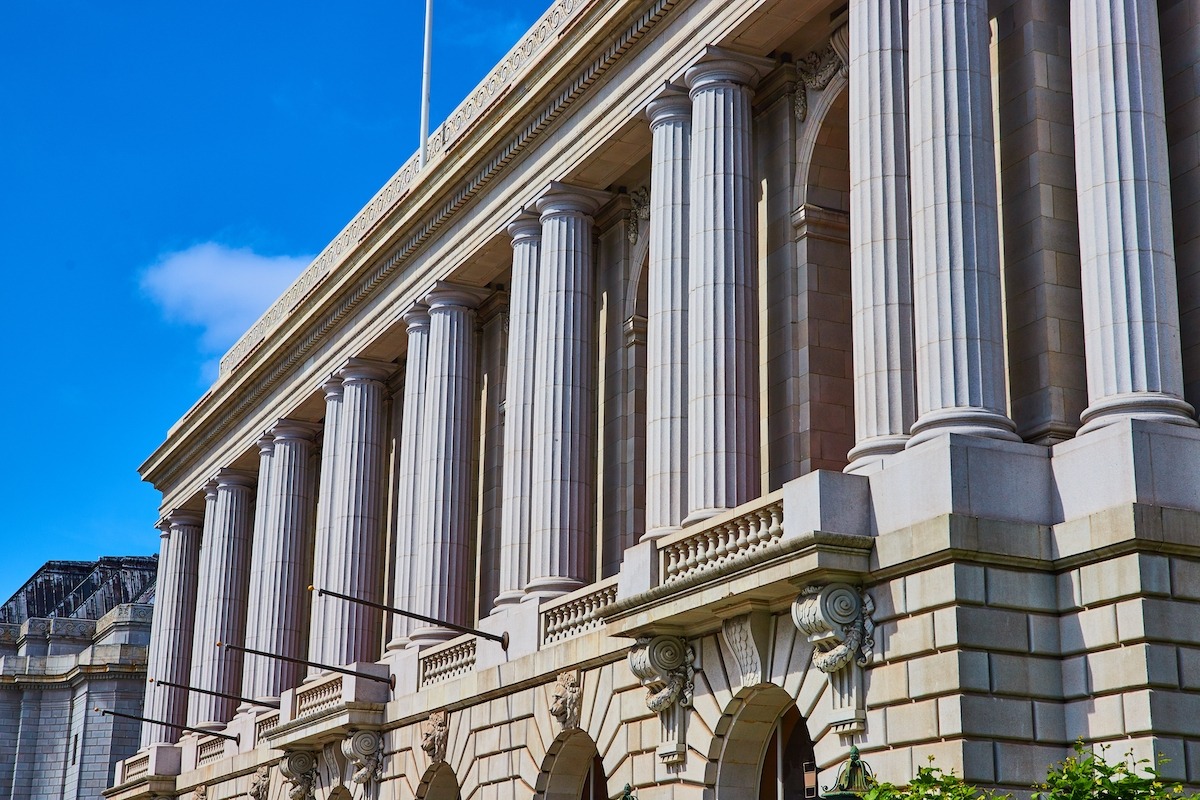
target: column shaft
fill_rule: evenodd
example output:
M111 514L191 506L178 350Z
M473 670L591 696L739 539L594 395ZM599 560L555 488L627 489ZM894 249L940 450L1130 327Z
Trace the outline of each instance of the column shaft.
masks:
M1089 406L1082 416L1085 431L1126 417L1146 417L1193 425L1193 410L1184 400L1160 38L1156 4L1142 0L1114 0L1103 3L1071 1L1071 48L1077 184Z
M397 471L397 494L394 605L410 611L414 602L414 562L421 530L418 524L422 471L420 467L423 414L428 353L428 340L430 320L427 307L421 304L406 313L408 343ZM391 638L387 649L397 649L407 644L412 621L401 615L392 615Z
M691 100L684 94L670 94L651 103L648 110L652 139L646 354L646 382L653 389L646 394L646 539L658 538L678 529L687 513L688 403L688 315L689 180L691 132Z
M912 287L909 221L905 3L892 0L852 0L850 7L849 133L851 186L850 209L855 445L846 471L859 470L904 447L916 415L914 369Z
M253 561L260 575L251 618L255 620L247 639L248 647L302 659L307 651L308 612L311 598L307 587L312 582L314 533L313 526L314 506L311 490L311 453L315 430L311 424L284 420L272 427L273 455L269 460L266 480L269 485L259 512L266 520L255 543ZM305 673L302 667L287 662L255 656L246 656L244 694L254 699L277 698L283 690L297 686Z
M945 431L1015 440L1014 425L1006 415L997 216L996 168L993 138L987 0L909 0L909 35L912 250L918 414L909 447Z
M155 604L148 658L148 677L186 684L190 679L194 624L196 617L197 583L202 526L201 515L193 512L175 511L168 514L161 538L161 547L155 591ZM144 716L178 725L186 724L188 700L187 690L147 683ZM174 743L181 733L177 727L143 723L141 746L162 742Z
M341 489L337 481L337 465L340 446L340 425L343 395L341 378L333 377L323 385L326 406L323 426L315 532L313 586L320 588L329 588L334 544L332 520ZM310 605L308 647L309 659L322 663L326 645L326 630L333 636L338 635L327 623L328 604L320 599ZM319 668L309 666L306 679L313 679L322 675Z
M556 184L537 203L542 225L539 269L530 510L530 578L525 591L530 596L546 597L566 593L593 580L596 386L596 321L591 214L599 207L599 194Z
M685 75L692 102L692 139L690 156L688 302L688 516L684 523L702 520L759 496L761 487L759 410L756 192L752 154L751 83L758 73L755 66L742 60L717 59L694 65Z
M353 358L337 375L342 379L342 395L334 475L328 553L324 588L377 603L383 602L383 539L382 502L385 473L385 388L382 382L392 366ZM313 602L322 611L320 651L309 648L311 660L334 665L375 661L380 657L381 611L364 605L326 596Z
M415 612L462 625L473 621L471 602L471 548L474 526L471 470L475 427L477 355L475 307L480 299L479 291L442 284L425 299L429 306L429 335L421 442L421 486L415 566ZM412 646L432 644L459 635L454 630L415 622L409 635Z
M201 549L198 594L203 599L193 640L192 686L237 695L241 689L242 658L239 652L216 647L216 642L242 643L245 639L249 576L253 523L254 478L244 473L226 469L218 472L213 501L207 506L213 516L212 525L206 519L205 536ZM194 693L189 702L188 724L220 727L233 716L237 703L230 699Z
M534 419L534 389L537 337L536 331L541 225L537 215L529 214L519 218L508 227L513 253L510 283L508 356L504 402L504 434L502 471L499 588L495 603L496 608L521 600L529 575L530 515L532 468L532 438Z
M270 567L264 557L268 545L267 538L268 519L270 512L269 499L271 484L271 464L274 451L274 438L267 433L257 442L260 457L253 529L248 597L255 598L256 603L262 603L264 596L263 590L264 582L271 579L264 574ZM266 666L264 658L246 655L243 661L243 672L242 683L246 696L253 697L253 689L258 683L256 673ZM248 611L246 625L246 645L256 649L261 638L260 625L263 616L256 607ZM239 713L253 708L244 704L238 707Z

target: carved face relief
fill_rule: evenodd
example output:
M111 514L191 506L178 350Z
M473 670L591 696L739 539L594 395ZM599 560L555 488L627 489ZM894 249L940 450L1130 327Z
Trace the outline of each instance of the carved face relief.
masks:
M252 800L264 800L268 797L270 785L270 773L268 765L263 765L258 768L251 781L248 793Z
M448 736L448 713L444 711L436 711L431 713L426 723L422 738L421 747L433 763L445 761Z
M559 674L553 689L550 711L562 726L562 730L571 730L579 727L581 692L579 675L577 671L568 671Z

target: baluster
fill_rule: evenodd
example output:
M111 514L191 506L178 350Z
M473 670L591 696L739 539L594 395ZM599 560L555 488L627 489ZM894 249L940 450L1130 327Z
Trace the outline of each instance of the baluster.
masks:
M769 529L771 534L772 539L776 538L782 535L783 511L782 503L777 503L770 506L769 511L771 520Z

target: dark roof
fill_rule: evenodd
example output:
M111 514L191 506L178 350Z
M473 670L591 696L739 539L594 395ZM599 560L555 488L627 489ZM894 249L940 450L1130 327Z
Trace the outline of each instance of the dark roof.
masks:
M96 620L120 603L145 602L144 597L152 598L157 569L157 556L132 556L128 557L103 557L95 561L48 561L0 608L0 623L21 623L30 618L62 617Z

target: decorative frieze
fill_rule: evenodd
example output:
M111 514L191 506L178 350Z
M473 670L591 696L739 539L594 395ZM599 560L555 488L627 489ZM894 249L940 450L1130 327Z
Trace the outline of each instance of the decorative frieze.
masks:
M687 719L694 691L695 653L682 638L666 635L640 637L628 655L629 668L647 690L646 706L659 716L661 733L657 754L665 765L678 765L684 762L687 750L686 739Z

